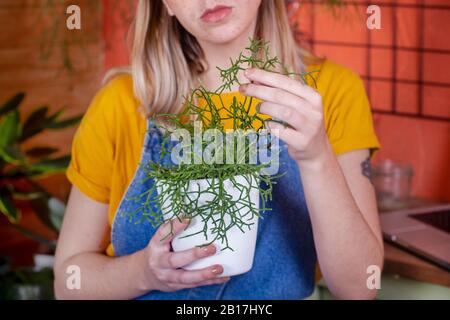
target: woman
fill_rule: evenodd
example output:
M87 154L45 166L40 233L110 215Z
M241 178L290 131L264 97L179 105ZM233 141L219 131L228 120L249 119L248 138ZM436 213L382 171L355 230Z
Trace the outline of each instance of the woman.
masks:
M317 258L329 289L338 298L374 298L375 292L367 287L367 267L374 265L382 267L383 249L373 188L370 182L370 153L379 147L372 125L370 110L362 82L358 76L343 67L326 60L317 62L296 47L287 19L283 0L225 0L219 1L139 0L134 26L131 75L116 76L95 97L74 139L71 165L66 173L73 185L57 249L55 268L55 290L58 298L145 299L300 299L310 295L314 287L314 272ZM230 57L236 57L248 44L248 38L262 38L270 43L272 52L292 71L316 71L317 91L287 76L250 69L239 75L240 83L248 83L223 94L224 101L251 96L262 102L258 112L289 123L286 127L274 122L267 122L268 128L285 143L283 170L288 172L275 186L271 213L261 220L253 269L245 274L229 278L220 277L224 267L216 265L197 271L184 271L182 267L198 259L215 254L216 249L213 245L177 253L171 252L170 238L160 241L162 235L167 235L169 226L165 224L156 230L146 223L134 224L123 213L130 204L126 199L141 188L139 163L151 157L160 143L152 122L147 120L151 114L180 112L181 97L200 82L211 91L221 85L216 67L227 68ZM76 291L66 287L68 266L79 266L82 285ZM188 222L174 222L174 234L180 232Z

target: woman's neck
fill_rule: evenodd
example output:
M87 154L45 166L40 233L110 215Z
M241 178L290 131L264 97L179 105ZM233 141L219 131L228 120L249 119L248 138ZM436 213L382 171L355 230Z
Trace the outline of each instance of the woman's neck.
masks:
M219 73L216 67L223 68L228 68L230 65L230 58L236 59L239 55L249 44L249 39L254 37L256 22L254 22L248 29L247 31L242 33L239 37L230 42L222 44L217 44L199 40L199 43L202 48L205 55L205 59L207 64L207 69L201 76L202 83L208 90L213 91L222 85ZM238 78L240 82L246 82L245 78L242 73L238 73ZM238 86L232 89L232 91L238 91Z

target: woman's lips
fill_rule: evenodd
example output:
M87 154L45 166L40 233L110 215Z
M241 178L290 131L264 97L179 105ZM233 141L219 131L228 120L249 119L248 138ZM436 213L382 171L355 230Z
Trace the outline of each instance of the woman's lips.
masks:
M209 9L205 11L201 17L201 21L208 23L215 23L219 22L224 19L231 13L232 9L231 7L223 6L219 5L211 9Z

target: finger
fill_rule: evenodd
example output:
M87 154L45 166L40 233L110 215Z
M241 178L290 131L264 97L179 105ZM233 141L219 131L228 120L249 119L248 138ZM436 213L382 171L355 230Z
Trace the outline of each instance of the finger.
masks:
M266 125L267 125L269 129L271 134L273 134L283 141L287 144L296 148L301 149L302 136L299 132L293 129L286 127L282 124L272 121L268 120L270 121L266 121Z
M222 284L228 282L230 279L230 277L223 277L219 278L208 280L198 283L194 284L194 286L201 286L217 284Z
M252 68L246 70L244 74L249 80L258 82L268 86L282 89L293 94L301 97L312 102L316 96L317 92L312 88L300 82L285 75L256 68Z
M177 219L173 219L165 223L156 231L155 236L151 240L155 239L154 244L157 246L167 246L174 238L178 234L182 231L187 227L189 223L189 219L181 220Z
M268 86L252 84L245 84L241 85L239 89L241 93L247 96L251 96L259 99L265 101L285 105L305 114L308 112L310 104L304 102L307 101L301 98L281 89L269 87Z
M257 81L251 81L251 83L259 85L261 85L263 84Z
M273 119L280 120L288 124L292 127L297 130L301 130L302 126L306 123L306 119L304 115L296 109L283 105L275 103L269 102L260 103L259 112L271 116Z
M161 258L162 265L161 266L166 268L175 269L183 267L199 259L213 255L216 253L216 248L213 244L205 247L198 247L191 249L183 251L177 252L168 252L164 254Z
M174 283L170 283L168 284L174 287L175 287L180 290L181 289L186 289L198 287L203 286L214 285L227 283L230 279L229 277L224 277L222 278L218 278L197 283L185 285L185 284Z
M175 270L170 270L167 274L167 282L183 284L192 284L214 279L215 279L223 273L223 267L220 265L214 265L203 269L190 271L177 269Z

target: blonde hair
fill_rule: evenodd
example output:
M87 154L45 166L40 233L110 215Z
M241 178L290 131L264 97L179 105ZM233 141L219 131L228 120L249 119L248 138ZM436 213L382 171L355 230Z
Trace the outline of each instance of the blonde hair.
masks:
M195 37L185 30L175 17L170 16L162 0L138 0L135 19L132 25L130 36L132 37L131 60L131 68L127 70L132 74L135 97L140 101L142 109L146 116L163 113L177 113L181 111L183 103L183 99L198 82L199 77L204 71L204 54ZM284 0L263 0L259 9L255 38L270 42L271 54L277 56L290 71L303 72L304 68L302 58L303 52L296 43L289 24ZM124 68L108 75L108 79L115 73L124 72Z

